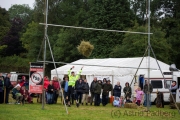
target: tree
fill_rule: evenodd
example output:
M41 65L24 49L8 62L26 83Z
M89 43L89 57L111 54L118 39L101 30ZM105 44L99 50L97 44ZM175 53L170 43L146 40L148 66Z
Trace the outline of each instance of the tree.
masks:
M15 18L21 18L21 19L23 22L30 21L32 17L30 16L32 16L32 12L33 12L29 6L28 4L19 5L15 4L16 5L11 6L8 11L9 12L9 16L10 20L14 19Z
M147 16L147 11L148 5L147 7L148 3L147 5L147 0L130 0L130 5L132 10L135 15L136 22L137 20L140 25L145 25L146 24L145 20L146 22Z
M170 63L174 63L178 66L176 67L180 67L180 62L179 64L180 58L180 52L179 54L180 49L179 48L180 44L179 40L180 41L179 37L180 31L179 26L180 28L180 1L178 0L154 0L152 3L152 9L154 14L151 14L157 17L155 19L160 21L159 24L161 27L162 31L166 32L165 33L165 38L166 38L169 45L171 46L172 50L173 51L169 51L170 58L169 59Z
M5 9L0 7L0 31L1 29L0 34L0 40L1 42L4 37L4 35L5 37L8 31L9 31L10 25L9 17L8 13Z
M126 32L125 37L123 40L123 44L121 45L119 45L114 48L112 54L111 52L111 57L136 57L143 56L147 47L148 47L147 40L147 35L137 34L133 34L127 33ZM167 42L165 38L165 33L158 28L153 27L151 31L153 34L150 38L150 42L153 50L155 54L158 59L164 62L169 63L169 59L170 57L169 52L171 51L171 47ZM140 26L136 24L136 26L132 27L134 28L129 30L133 31L145 32L147 28L148 27ZM154 57L152 53L151 52L151 56ZM147 53L146 54L147 56Z
M83 22L83 25L86 27L103 29L116 30L127 30L128 27L133 26L134 21L131 20L134 18L134 14L132 12L130 8L130 3L126 0L96 0L91 7L92 7L90 11L88 13L88 19ZM114 47L114 46L122 44L123 34L123 33L108 32L100 31L88 31L88 30L84 32L84 39L89 40L94 46L94 51L93 49L92 57L102 58L107 57L109 57L109 55Z
M37 58L40 51L41 45L42 45L43 37L43 26L40 26L39 24L32 21L29 25L28 23L28 28L27 28L25 33L23 33L21 39L23 46L27 51L26 57L30 58L35 59Z
M0 44L3 45L7 45L7 47L3 49L2 54L2 56L20 55L20 53L24 51L23 46L22 48L22 44L20 40L20 35L19 33L21 32L23 24L22 26L22 22L21 19L17 18L14 18L11 22L12 25L8 33L3 39Z

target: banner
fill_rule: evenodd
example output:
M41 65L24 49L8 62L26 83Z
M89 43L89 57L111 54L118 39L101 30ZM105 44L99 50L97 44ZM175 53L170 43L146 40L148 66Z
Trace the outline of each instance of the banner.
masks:
M29 86L29 92L32 93L42 93L43 83L42 85L43 81L43 64L41 63L30 63L30 71Z

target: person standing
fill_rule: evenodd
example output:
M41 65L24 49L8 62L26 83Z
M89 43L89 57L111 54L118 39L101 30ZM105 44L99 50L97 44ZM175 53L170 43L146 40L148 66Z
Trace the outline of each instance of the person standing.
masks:
M75 84L76 82L80 77L83 67L81 69L78 73L79 74L75 75L74 71L71 70L75 67L73 65L72 69L71 67L69 71L68 69L68 75L69 79L68 86L68 104L70 108L70 98L72 98L72 105L74 101L74 96L75 98L74 94ZM79 103L76 102L76 105L79 106Z
M113 93L115 98L118 97L120 98L121 94L121 90L122 88L120 84L120 82L116 82L118 83L114 86Z
M83 83L82 79L79 79L76 83L75 87L76 93L76 102L78 103L77 106L78 108L80 103L81 104L82 97L83 91Z
M170 88L169 89L172 95L170 95L170 108L172 109L177 107L175 107L176 97L176 91L178 88L177 83L176 85L176 81L173 81ZM173 100L174 98L174 102Z
M91 84L90 87L91 96L90 105L92 105L94 97L95 97L94 90L95 92L95 87L97 83L97 77L94 77L94 79Z
M50 82L47 89L47 103L49 104L53 104L54 102L53 96L54 90L54 86L52 85L52 81L50 81Z
M103 80L102 84L106 84L107 82L106 78L103 78Z
M100 80L99 79L97 84L95 84L94 91L95 101L94 102L94 106L100 106L100 98L102 86L102 81Z
M53 94L54 98L54 102L56 105L57 101L59 95L60 85L57 77L55 77L57 76L53 77L53 81L54 93Z
M89 85L87 81L87 79L84 79L83 87L83 91L82 104L83 106L84 101L86 101L86 105L88 105L88 101L89 89Z
M112 81L108 80L107 83L102 85L103 92L102 95L102 102L103 106L107 105L109 96L109 94L110 90L112 94L112 85L109 83Z
M144 81L144 77L145 76L141 75L139 77L139 85L141 88L142 91L143 89Z
M153 87L146 79L145 84L143 88L144 96L144 106L148 106L147 105L151 106L151 94L153 90Z
M132 91L131 87L130 87L128 82L126 82L125 85L124 89L123 90L123 91L125 95L125 99L127 99L127 97L131 98Z
M0 74L0 103L1 105L4 101L4 80L2 76Z
M70 106L70 102L68 105L68 83L69 79L66 75L63 79L63 80L61 84L62 90L63 88L63 92L65 103L66 105Z
M12 88L12 86L10 80L11 75L12 74L8 73L4 80L4 85L6 90L4 91L6 91L5 94L5 103L8 104L9 102L9 95L10 91Z

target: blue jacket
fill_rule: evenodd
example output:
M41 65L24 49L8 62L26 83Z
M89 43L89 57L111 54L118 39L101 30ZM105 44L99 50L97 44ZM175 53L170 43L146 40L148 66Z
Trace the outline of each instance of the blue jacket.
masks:
M121 91L122 87L117 85L115 85L113 91L114 96L120 97L121 95Z
M113 103L114 106L119 106L119 100L114 100Z

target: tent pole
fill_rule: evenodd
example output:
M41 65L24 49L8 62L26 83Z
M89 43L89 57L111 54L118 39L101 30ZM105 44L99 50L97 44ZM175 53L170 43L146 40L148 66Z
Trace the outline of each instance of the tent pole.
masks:
M48 36L46 36L47 38L48 43L51 55L51 56L53 60L54 61L54 58L51 47ZM68 112L66 104L65 99L63 98L64 105L66 110L67 115L68 113ZM64 97L64 96L62 89L61 83L59 81L60 88L61 94L62 92L62 97ZM56 66L55 61L54 64L54 65L56 72L57 77L59 78Z
M147 47L144 53L143 58L142 58L138 67L134 75L132 80L131 81L130 86L131 86L134 80L139 69L143 60L148 49L148 47Z
M44 103L45 105L44 101L45 103L45 97L44 84L45 68L46 54L46 42L47 28L47 20L48 6L48 0L45 0L45 11L44 9L45 14L44 19L46 24L44 30L45 28L44 33L44 56L43 61L44 59L43 66L43 79L42 83L43 81L42 94L42 109L44 109Z

